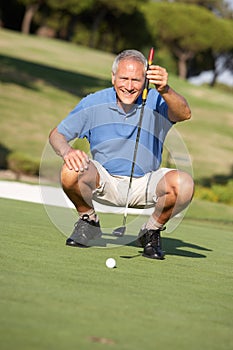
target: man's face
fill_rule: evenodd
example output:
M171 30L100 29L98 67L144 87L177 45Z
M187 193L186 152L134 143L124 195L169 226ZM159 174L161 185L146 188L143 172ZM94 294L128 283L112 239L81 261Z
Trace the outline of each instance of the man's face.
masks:
M132 105L140 95L143 89L145 77L145 69L143 63L135 60L129 59L125 59L121 61L120 60L116 74L112 74L112 83L116 91L118 99L118 102L124 109L125 105Z

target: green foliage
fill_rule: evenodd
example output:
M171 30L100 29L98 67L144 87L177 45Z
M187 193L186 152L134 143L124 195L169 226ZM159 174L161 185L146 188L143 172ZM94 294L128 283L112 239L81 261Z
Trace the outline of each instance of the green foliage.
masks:
M79 23L75 26L75 28L74 33L71 38L71 41L74 43L81 45L85 45L90 42L90 38L91 36L90 31L85 24Z
M159 36L160 40L168 45L168 47L172 48L176 47L185 51L191 50L194 53L211 48L214 50L224 50L230 46L233 46L232 38L233 32L232 23L223 19L218 18L212 13L203 7L192 5L172 3L152 3L143 7L143 10L147 19L151 29L156 28L155 36ZM222 40L217 39L222 37Z
M224 0L174 0L174 2L197 5L205 8L210 11L215 13L216 14L221 17L228 18L231 16L232 10L231 11L228 7L229 2ZM165 0L164 1L168 2L171 0Z
M26 6L29 6L37 4L38 5L43 5L55 10L56 9L70 11L75 14L79 13L85 9L91 6L93 6L94 0L58 0L60 1L54 0L18 0L19 3L21 3Z
M94 0L58 0L60 1L54 0L47 0L46 3L47 6L53 10L56 10L68 12L74 15L76 15L89 8L93 6L94 4Z
M228 204L232 205L233 203L233 180L229 180L225 185L218 184L214 184L210 187L205 187L200 185L196 185L195 192L195 198L209 201L214 202L216 202Z
M143 3L148 2L148 0L109 0L64 0L60 1L54 0L46 0L42 1L38 0L34 2L29 0L22 0L24 4L31 5L25 8L24 25L24 32L28 33L28 28L32 27L31 20L36 28L34 29L35 33L40 27L44 27L44 31L40 30L39 33L48 33L51 28L50 36L54 36L88 46L106 50L112 52L117 52L128 46L132 47L136 44L138 48L145 44L146 39L149 40L143 20L139 7ZM27 15L31 12L30 16Z
M15 173L17 178L19 178L21 174L32 175L39 175L39 170L40 164L39 160L37 160L22 153L17 151L9 154L7 158L8 168Z
M94 9L99 9L103 8L107 9L108 12L115 12L117 16L118 16L124 13L129 14L131 14L140 4L149 2L147 1L149 0L126 0L128 1L122 0L110 0L112 1L106 0L94 0Z
M10 152L9 148L0 143L0 169L6 169L7 167L7 158L10 153Z
M171 74L177 75L177 65L174 57L168 49L164 47L165 48L158 49L155 54L155 63L163 67L167 67L166 68L170 75Z
M203 7L178 3L153 2L146 6L142 6L142 10L144 14L154 41L157 41L161 47L165 46L174 56L178 58L179 72L179 76L183 78L187 78L187 62L197 54L201 52L211 51L213 53L218 54L230 51L233 47L233 22L228 20L217 17L211 12Z
M42 0L17 0L18 2L26 6L28 6L36 4L40 4L44 1Z
M212 187L213 192L217 195L218 199L218 202L220 202L228 204L233 204L233 179L226 184L227 185L214 184Z
M218 197L213 191L211 188L209 188L202 186L196 185L195 188L195 193L194 197L197 199L200 199L212 202L218 202Z

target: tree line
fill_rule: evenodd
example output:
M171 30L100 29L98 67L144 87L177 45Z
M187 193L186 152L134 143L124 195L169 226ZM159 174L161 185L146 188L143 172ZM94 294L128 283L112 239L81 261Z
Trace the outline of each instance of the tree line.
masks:
M220 72L217 63L220 55L223 59L223 69L229 68L233 72L233 13L228 7L224 0L187 0L181 1L129 0L16 0L2 0L0 18L2 27L21 31L26 34L35 34L53 37L113 53L117 53L126 48L137 48L145 53L151 45L155 46L157 51L157 63L165 66L171 71L178 74L183 80L204 70L210 69L214 71L214 77L210 85L214 85L217 77Z

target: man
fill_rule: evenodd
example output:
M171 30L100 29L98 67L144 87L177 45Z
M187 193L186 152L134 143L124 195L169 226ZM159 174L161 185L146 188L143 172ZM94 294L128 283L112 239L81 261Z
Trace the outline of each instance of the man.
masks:
M64 120L50 132L50 142L56 153L64 159L64 163L61 173L61 182L64 191L76 207L79 217L72 234L66 241L66 245L78 247L88 246L89 240L102 236L99 220L94 208L92 200L117 206L125 206L127 189L128 188L140 112L142 105L142 94L145 78L148 78L150 83L155 85L156 89L149 89L144 112L135 168L132 182L129 206L137 208L148 207L154 207L154 212L140 230L138 240L144 249L143 256L154 259L165 259L160 242L160 233L169 219L184 209L191 202L194 187L192 178L189 174L175 169L159 168L161 161L163 143L167 133L174 123L190 119L191 112L186 100L168 85L168 73L165 69L157 65L151 65L147 70L147 60L138 50L125 50L115 58L112 68L112 87L99 91L84 98ZM85 152L72 148L68 142L76 138L85 138L89 141L93 160L90 160Z

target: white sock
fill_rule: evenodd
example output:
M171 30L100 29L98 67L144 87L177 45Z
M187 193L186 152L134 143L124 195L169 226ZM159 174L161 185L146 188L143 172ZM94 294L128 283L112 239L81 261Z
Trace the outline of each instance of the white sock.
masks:
M152 215L151 215L148 220L147 223L145 223L142 227L142 229L154 230L161 229L163 228L163 224L160 223L156 221Z
M90 220L92 220L96 222L100 221L99 220L98 216L95 212L94 208L92 208L86 212L79 212L79 216L82 218L84 215L88 215Z

